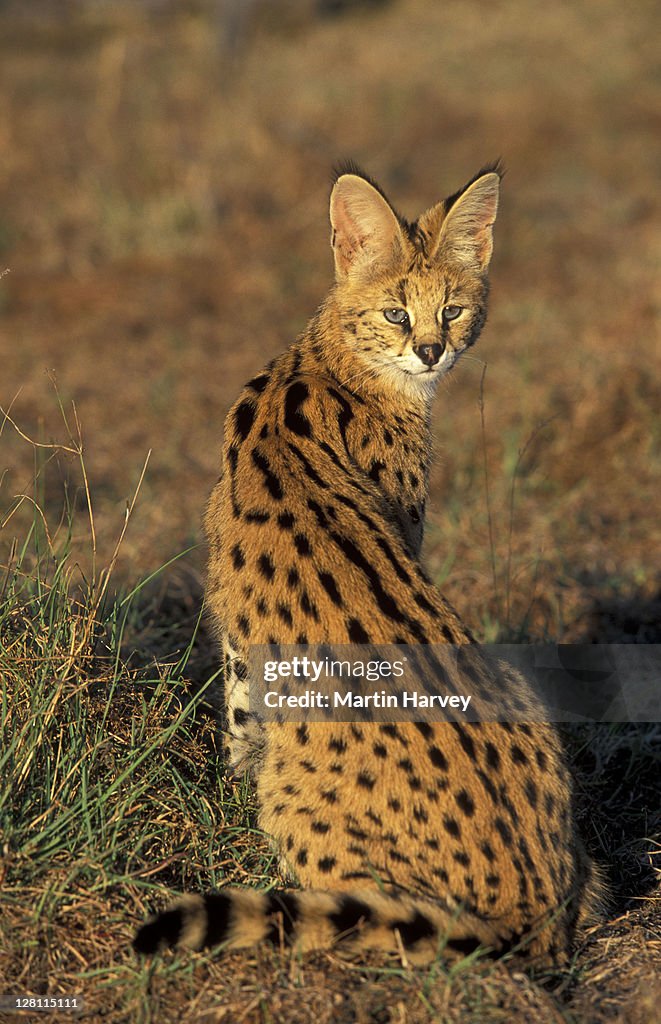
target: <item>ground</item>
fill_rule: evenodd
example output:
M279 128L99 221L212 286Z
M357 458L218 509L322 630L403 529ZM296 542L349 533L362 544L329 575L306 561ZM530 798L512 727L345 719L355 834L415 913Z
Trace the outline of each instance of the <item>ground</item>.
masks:
M146 971L127 950L133 925L172 891L231 880L265 884L276 875L267 844L255 830L251 793L225 779L203 700L214 693L215 651L199 615L204 555L200 527L203 506L218 473L222 419L243 382L300 332L331 282L327 203L332 164L351 156L375 176L407 216L414 216L500 155L507 168L496 230L490 320L478 345L441 390L435 409L436 450L425 555L431 574L477 634L485 640L659 642L661 630L659 483L661 475L661 386L658 373L659 153L658 9L651 0L625 6L612 0L558 0L533 10L524 0L408 0L337 5L298 0L258 3L34 3L0 9L0 275L1 377L0 458L0 675L3 683L0 812L3 900L1 991L86 992L90 1019L237 1021L653 1021L659 998L658 780L661 726L597 727L568 736L583 798L585 834L611 876L610 916L588 936L570 973L532 981L511 964L477 963L412 972L402 963L344 964L329 954L300 962L261 952L249 957L168 959Z

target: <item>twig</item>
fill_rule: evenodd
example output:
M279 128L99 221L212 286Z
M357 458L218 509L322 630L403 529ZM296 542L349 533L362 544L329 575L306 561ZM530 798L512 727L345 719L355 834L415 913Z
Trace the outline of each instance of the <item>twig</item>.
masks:
M489 541L492 574L494 591L494 595L498 601L498 587L492 513L490 494L488 463L486 440L484 386L487 369L487 365L485 362L481 376L478 403L480 412L481 434L483 457L483 464L488 525Z
M506 567L506 628L509 636L511 613L511 570L515 491L518 474L524 457L532 443L549 424L559 417L557 413L538 424L531 433L523 446L519 450L512 477L510 490L509 515L508 549Z

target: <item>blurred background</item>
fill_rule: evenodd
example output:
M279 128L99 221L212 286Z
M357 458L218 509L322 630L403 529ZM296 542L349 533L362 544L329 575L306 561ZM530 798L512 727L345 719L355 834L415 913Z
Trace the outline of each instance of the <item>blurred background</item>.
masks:
M481 340L440 391L434 419L437 446L426 548L432 574L471 625L486 639L516 635L605 639L612 619L615 639L653 639L661 616L659 593L661 437L658 317L660 249L658 180L661 118L658 5L652 0L552 0L541 6L518 0L107 0L0 1L0 274L0 367L0 404L29 439L67 444L79 418L100 556L111 552L149 448L153 451L117 566L120 577L133 582L201 539L201 513L218 473L223 417L245 380L300 332L332 281L327 205L332 165L347 156L363 164L409 218L456 189L489 160L502 156L507 169L495 239L490 320ZM66 500L76 508L75 537L83 564L88 541L83 480L76 455L33 447L0 414L0 564L32 514L26 501L14 515L15 494L32 493L36 459L38 500L55 532ZM182 561L195 576L205 563L201 545Z

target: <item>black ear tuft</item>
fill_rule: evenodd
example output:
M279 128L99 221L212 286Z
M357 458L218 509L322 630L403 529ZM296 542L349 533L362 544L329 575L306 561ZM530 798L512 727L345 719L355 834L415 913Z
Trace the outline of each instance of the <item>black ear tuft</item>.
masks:
M350 174L355 175L366 181L380 192L381 190L377 183L352 159L344 159L334 164L332 172L331 185L334 185L341 176L345 174Z
M444 203L446 215L458 198L480 178L491 173L496 173L501 180L507 172L500 157L495 160L486 164L460 189L445 199Z

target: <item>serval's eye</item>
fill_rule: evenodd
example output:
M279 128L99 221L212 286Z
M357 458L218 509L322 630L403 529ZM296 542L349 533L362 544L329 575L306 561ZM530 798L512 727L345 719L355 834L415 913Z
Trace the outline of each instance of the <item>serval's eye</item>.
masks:
M405 309L399 308L392 308L383 310L385 319L391 324L406 325L409 321L409 316Z
M443 319L447 322L457 319L463 311L464 307L457 305L449 304L444 307L442 311Z

